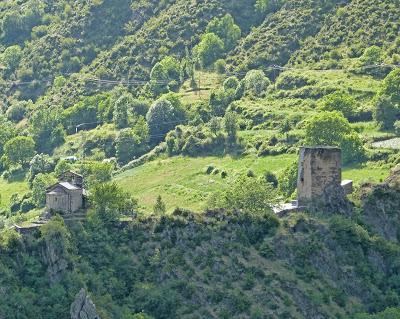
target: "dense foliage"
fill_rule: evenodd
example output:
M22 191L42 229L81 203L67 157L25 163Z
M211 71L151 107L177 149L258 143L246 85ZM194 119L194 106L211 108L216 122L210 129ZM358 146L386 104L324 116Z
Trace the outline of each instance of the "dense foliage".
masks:
M87 1L7 0L0 4L0 318L66 318L75 295L83 286L90 292L102 318L140 319L159 318L252 318L393 318L399 315L399 259L396 187L386 184L371 191L371 181L354 196L357 215L325 218L318 215L290 216L281 221L272 212L278 205L296 197L297 163L292 161L300 145L331 145L343 149L343 164L366 175L378 168L388 170L400 162L397 151L377 147L375 143L395 142L400 133L400 0L194 0L97 0ZM157 174L146 177L153 183L171 177L163 167L164 158L230 158L229 169L221 169L211 163L203 170L184 177L190 181L201 174L205 192L196 192L177 178L175 186L153 185L152 194L139 197L114 183L116 174L144 165L159 156ZM71 170L83 175L91 209L79 213L76 219L56 217L33 236L21 236L9 228L15 223L27 225L44 213L46 188L55 183L62 174ZM257 174L247 167L234 168L237 159L265 159L274 161L278 155L289 155L285 165ZM171 205L189 207L193 197L210 210L197 215L178 208L171 216ZM178 194L187 198L187 203L177 203ZM144 207L142 200L151 202L150 209ZM384 231L375 220L385 224Z

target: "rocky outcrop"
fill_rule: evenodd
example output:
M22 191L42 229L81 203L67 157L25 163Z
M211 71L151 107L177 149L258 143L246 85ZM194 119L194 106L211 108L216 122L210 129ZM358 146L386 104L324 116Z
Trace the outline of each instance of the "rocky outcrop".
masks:
M60 243L46 239L42 254L43 256L44 262L47 266L47 274L50 282L55 283L59 281L64 273L68 268L68 262L64 256L63 250L60 246Z
M390 175L384 183L376 185L364 185L362 192L363 221L369 226L371 230L388 240L398 242L400 238L400 224L399 220L400 216L400 166L399 166L393 170Z
M339 214L349 216L351 215L354 207L352 203L348 200L344 190L341 186L332 183L331 185L327 186L323 192L318 200L317 199L311 202L308 207L308 210L314 212L323 212L326 214Z
M71 319L100 319L99 315L97 314L95 305L87 294L85 290L85 289L82 288L78 294L76 296L74 301L71 305L70 311Z

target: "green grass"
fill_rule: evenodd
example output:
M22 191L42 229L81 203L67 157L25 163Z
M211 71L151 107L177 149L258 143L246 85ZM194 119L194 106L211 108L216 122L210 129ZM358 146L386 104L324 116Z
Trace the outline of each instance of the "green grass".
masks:
M195 158L181 157L166 158L150 162L140 167L127 171L115 177L115 181L124 189L134 195L138 200L142 210L150 212L158 195L162 196L169 212L177 207L200 211L205 208L207 199L210 194L225 189L228 183L241 173L245 173L251 169L256 175L260 175L267 171L271 171L278 174L290 164L298 155L286 154L285 155L262 157L251 156L235 158L229 156L221 157L199 157ZM371 165L347 167L343 169L343 179L352 179L356 185L365 181L372 181L379 182L387 177L389 173L388 169L382 168L376 168ZM212 165L221 171L225 170L229 176L225 179L221 178L220 174L214 175L208 175L204 172L207 165Z
M146 210L151 210L155 202L157 196L161 195L166 203L168 212L177 207L186 208L196 210L200 210L204 209L207 198L212 193L225 188L230 179L233 179L235 174L245 173L250 169L259 175L268 170L278 173L295 159L296 155L281 155L279 156L258 158L254 156L235 158L229 156L221 157L199 157L195 158L181 157L176 157L157 160L121 174L116 177L116 182L126 190L133 194L139 200L139 204ZM204 173L206 165L212 165L220 170L225 170L228 174L227 179L222 179L220 175L208 175Z
M390 171L386 168L376 167L370 164L368 165L356 165L344 168L342 174L342 179L348 179L353 180L356 185L365 182L369 181L374 182L381 182L388 177Z
M211 94L212 90L219 88L226 76L211 72L201 71L195 71L195 78L198 88L193 90L190 85L191 80L187 80L182 86L180 93L183 102L189 104L202 101L207 101Z
M395 133L390 131L388 131L380 130L376 123L377 122L371 121L369 122L361 122L351 123L352 128L354 128L366 141L370 142L386 140L396 137Z
M28 190L29 190L28 185L25 180L19 181L9 182L5 180L2 178L0 178L0 188L1 198L0 205L3 209L9 207L10 198L12 194L17 193L21 195L25 194Z

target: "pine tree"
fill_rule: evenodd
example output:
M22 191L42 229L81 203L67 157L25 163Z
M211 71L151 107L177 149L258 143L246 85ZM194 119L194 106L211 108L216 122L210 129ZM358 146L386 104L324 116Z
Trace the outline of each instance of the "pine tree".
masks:
M156 202L154 206L153 211L155 214L159 214L160 215L165 214L166 210L166 206L162 199L161 195L160 194L157 198Z

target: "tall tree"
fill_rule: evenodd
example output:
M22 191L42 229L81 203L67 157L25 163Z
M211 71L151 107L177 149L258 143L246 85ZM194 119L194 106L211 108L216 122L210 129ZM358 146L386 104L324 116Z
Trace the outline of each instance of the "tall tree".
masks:
M207 33L213 33L217 35L224 43L224 50L228 51L232 50L241 36L241 31L239 26L235 24L235 22L233 18L230 14L226 14L223 18L215 18L211 20L206 30Z
M35 154L35 142L31 137L19 136L9 140L4 146L4 156L5 160L11 164L15 164L26 165L32 158Z

